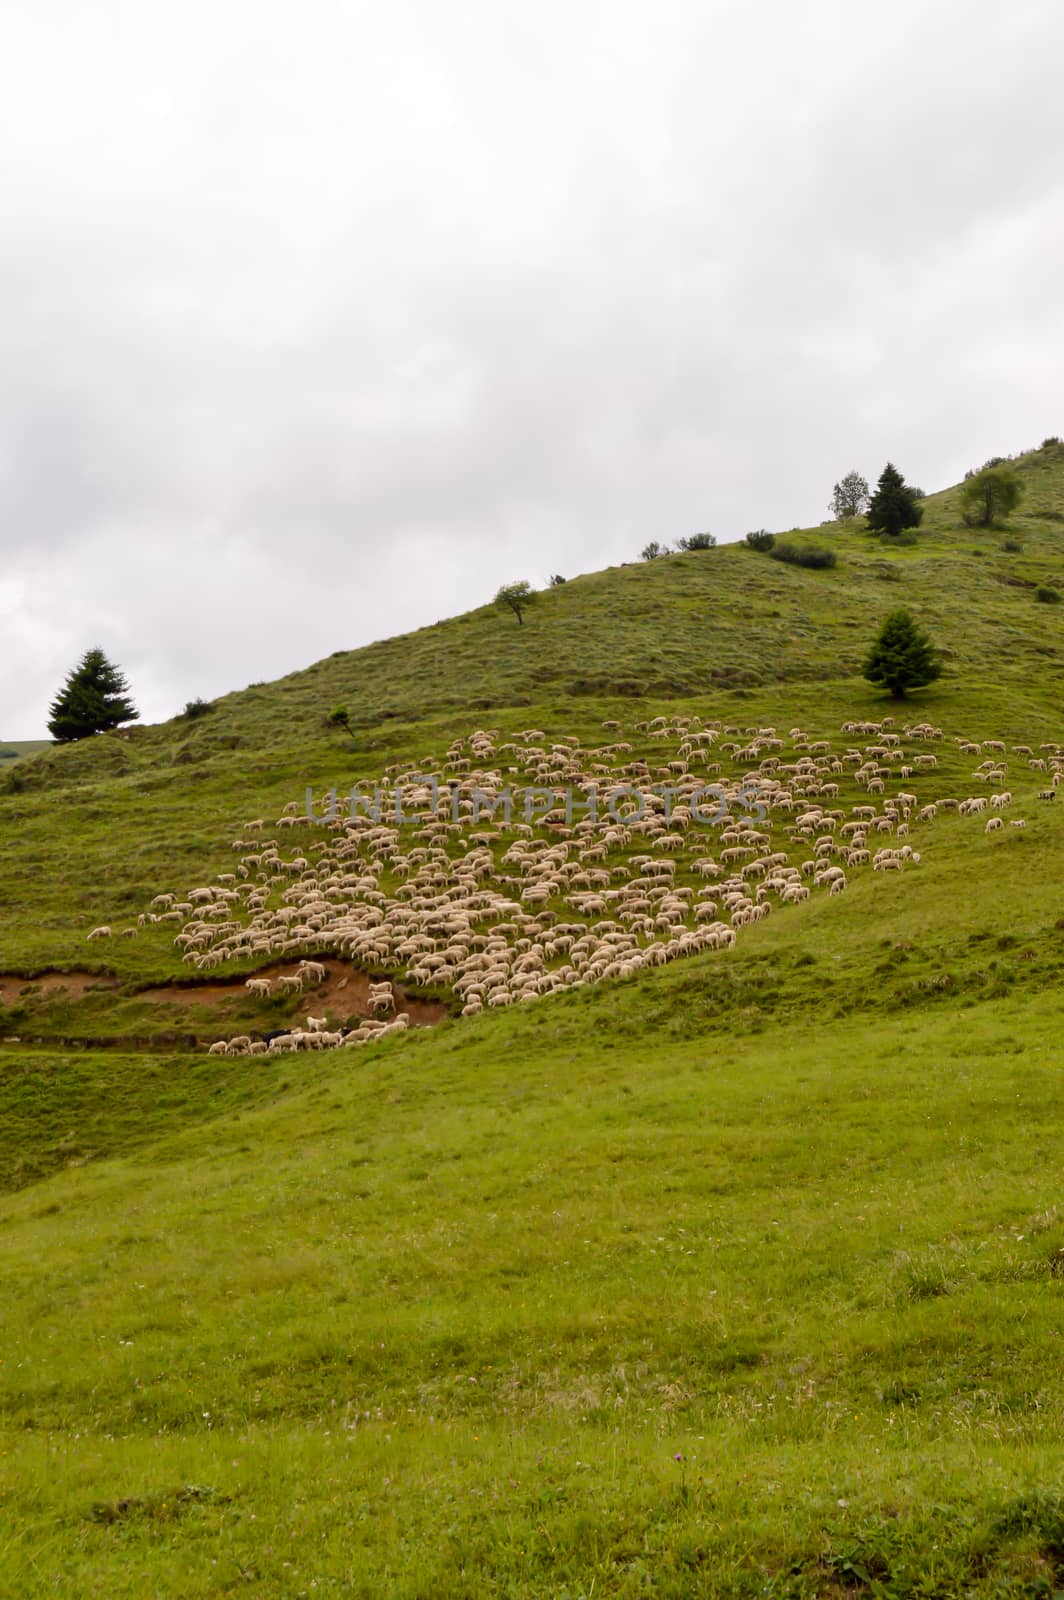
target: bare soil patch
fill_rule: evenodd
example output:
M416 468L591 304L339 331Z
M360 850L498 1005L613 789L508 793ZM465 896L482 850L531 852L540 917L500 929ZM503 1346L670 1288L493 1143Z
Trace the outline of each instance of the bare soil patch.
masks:
M8 1004L32 991L33 995L49 995L64 991L70 998L79 999L90 989L114 989L118 987L118 980L110 975L80 971L67 972L49 971L32 978L14 974L0 974L0 1001Z
M327 974L325 982L309 988L301 998L300 1011L337 1020L355 1015L369 1016L368 997L370 981L382 981L387 975L374 979L338 959L321 958ZM221 1008L237 999L246 1000L245 982L248 976L272 979L298 971L298 961L290 959L266 966L235 978L171 983L138 991L138 998L163 1002L185 1001L190 1004ZM446 1004L409 995L392 979L397 1014L408 1014L411 1025L423 1026L440 1022L450 1014ZM270 1001L259 1001L264 1015L268 1015Z
M299 1015L326 1016L332 1022L370 1015L368 998L370 976L335 958L323 958L321 963L326 969L326 981L309 988L300 998ZM177 980L137 990L134 998L168 1006L204 1007L222 1012L249 1001L245 986L248 973L230 978ZM47 972L31 979L15 974L0 974L0 1002L8 1004L61 993L77 1001L92 989L117 990L120 981L114 976L75 971L71 972ZM397 1014L407 1014L412 1026L430 1026L443 1020L451 1013L445 1003L409 995L393 980ZM279 975L296 973L299 961L291 959L264 966L251 975L275 980ZM263 1027L270 1027L271 1007L269 1000L258 1000Z

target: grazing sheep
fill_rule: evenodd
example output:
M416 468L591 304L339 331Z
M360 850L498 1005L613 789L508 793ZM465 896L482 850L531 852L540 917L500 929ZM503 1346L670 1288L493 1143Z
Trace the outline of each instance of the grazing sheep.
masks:
M697 731L699 719L662 717L641 730L661 741L654 759L621 742L586 750L574 735L552 744L539 729L496 750L497 734L482 730L455 742L442 762L394 763L383 775L424 812L410 833L367 816L344 815L335 833L307 845L304 855L283 862L275 839L238 840L236 870L192 891L185 901L157 897L156 909L184 923L175 943L199 970L256 954L267 961L295 957L310 944L350 960L356 974L391 968L419 984L448 986L468 1015L641 970L735 942L735 931L716 912L740 929L817 891L840 894L844 870L869 865L868 838L894 833L899 847L875 854L873 869L899 871L920 859L903 842L911 819L925 825L958 802L937 798L918 808L916 795L897 786L900 774L921 770L921 782L934 782L935 757L915 757L910 741L943 737L927 723L888 733L889 720L846 725L877 742L843 753L796 728L789 753L771 728ZM573 822L559 805L532 823L478 828L477 796L499 797L513 776L555 791L560 783L612 785L644 797L638 814ZM290 994L327 981L325 962L303 959L278 981L245 979L249 995ZM718 862L701 855L693 843L708 814L701 799L708 770L722 773ZM269 1044L272 1050L329 1048L333 1035L321 1017ZM397 1003L391 983L370 983L365 1010L388 1018ZM428 815L432 795L423 775L429 773L453 795L449 818ZM857 783L882 796L881 804L828 811L823 802L854 798ZM962 812L1004 808L1004 793L965 801ZM354 1044L383 1034L367 1020L340 1042ZM1056 788L1064 758L1056 746L1042 752ZM977 775L984 784L1005 765L988 756ZM756 791L760 832L742 817ZM669 785L671 800L650 788L655 778ZM284 812L298 826L298 802ZM648 854L629 854L638 838Z
M367 1002L371 1011L376 1012L382 1011L386 1012L395 1010L395 1001L392 986L389 982L370 985Z

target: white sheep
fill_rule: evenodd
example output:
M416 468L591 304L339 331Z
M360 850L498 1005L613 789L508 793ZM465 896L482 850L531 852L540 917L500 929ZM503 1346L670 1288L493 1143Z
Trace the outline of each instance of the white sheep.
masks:
M238 841L240 890L203 887L174 911L203 921L186 921L177 943L199 969L257 954L267 961L297 954L311 944L351 959L354 976L391 966L417 983L446 985L470 1014L635 971L735 941L732 929L712 921L715 903L741 927L767 914L773 896L787 905L809 894L792 859L804 839L815 854L800 870L833 893L845 874L826 865L834 853L847 868L866 865L873 830L899 837L886 869L897 871L919 858L899 844L917 816L916 796L902 791L874 806L829 812L822 804L855 781L883 794L904 760L932 770L933 763L904 756L901 736L885 733L886 723L859 725L880 742L838 757L826 742L791 734L796 760L769 754L783 744L763 728L731 730L748 742L716 746L736 767L754 763L757 770L721 780L736 807L719 837L724 867L691 847L698 796L707 774L705 741L666 717L652 731L666 741L656 769L640 758L619 765L620 745L585 751L576 737L540 748L515 742L496 755L494 736L482 733L456 743L435 775L441 784L452 783L456 808L450 822L427 816L430 795L419 772L416 793L426 815L412 834L353 815L338 833L284 863L274 840ZM473 795L499 796L511 773L553 788L560 782L617 782L642 788L666 779L678 804L668 805L650 789L643 814L614 829L586 817L574 825L557 806L548 818L508 829L516 837L506 849L498 826L477 830ZM766 813L761 834L737 817L735 782L755 783ZM283 995L326 981L325 962L304 960L274 988ZM328 1048L329 1029L307 1022L305 1033L294 1030L277 1049ZM389 984L369 984L365 1010L390 1014L397 1000ZM415 794L411 766L396 762L385 777ZM958 802L936 800L918 811L923 823ZM940 736L940 729L904 729L905 741ZM623 849L639 837L651 854L635 857ZM712 878L723 882L697 895L689 885ZM361 1026L344 1043L372 1036ZM537 903L549 900L555 912L548 917ZM491 770L495 758L517 764Z
M295 1053L299 1048L302 1035L299 1031L294 1031L275 1036L269 1043L269 1053Z

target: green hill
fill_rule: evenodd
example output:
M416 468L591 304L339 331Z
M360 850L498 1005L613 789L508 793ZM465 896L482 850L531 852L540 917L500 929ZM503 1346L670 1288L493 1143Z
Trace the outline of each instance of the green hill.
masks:
M581 576L541 595L523 627L491 607L222 698L205 715L40 753L0 779L0 1186L4 1230L0 1591L14 1594L717 1595L1049 1595L1064 1586L1061 1343L1064 1230L1057 995L1064 964L1064 820L1044 796L1062 757L1060 611L1036 590L1064 586L1064 449L1054 445L1016 460L1029 492L1006 531L961 526L955 489L930 498L916 543L888 549L855 523L788 535L836 551L835 569L809 572L735 546ZM551 772L648 787L690 776L721 787L739 824L769 843L725 846L718 828L681 823L675 849L657 833L569 838L569 877L540 900L518 828L471 825L373 848L368 831L277 823L312 791L488 772L523 788ZM324 955L330 1016L357 1009L346 920L375 907L386 925L434 894L428 950L361 963L441 1022L356 1049L208 1057L205 1040L292 1025L305 1000L248 997L246 975ZM881 616L901 604L927 626L944 653L943 679L897 706L858 676ZM682 954L703 891L720 899L733 871L773 914L738 928L735 946ZM899 856L897 871L823 850L847 877L842 894L800 866L864 802L886 825L869 843ZM150 902L233 878L228 910L186 955ZM670 945L662 963L603 978L555 941L578 920L628 955ZM489 911L457 956L443 911L477 902L463 882L488 852L485 877L515 909ZM477 957L499 945L509 1003L459 1017ZM946 803L1007 788L1012 801L966 816ZM813 891L793 904L769 885L776 870ZM527 837L543 858L564 833L538 821ZM250 943L259 924L289 929L267 956ZM304 937L285 909L327 904ZM532 1004L516 998L523 971L542 986ZM761 823L742 785L765 784ZM253 861L274 836L281 870ZM343 704L351 733L327 721Z

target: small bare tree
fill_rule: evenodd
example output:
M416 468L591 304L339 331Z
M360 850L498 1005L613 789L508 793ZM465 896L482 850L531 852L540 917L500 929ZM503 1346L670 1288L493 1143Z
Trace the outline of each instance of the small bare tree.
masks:
M851 471L835 484L829 508L836 520L849 520L863 513L868 508L870 493L868 482L857 471Z

